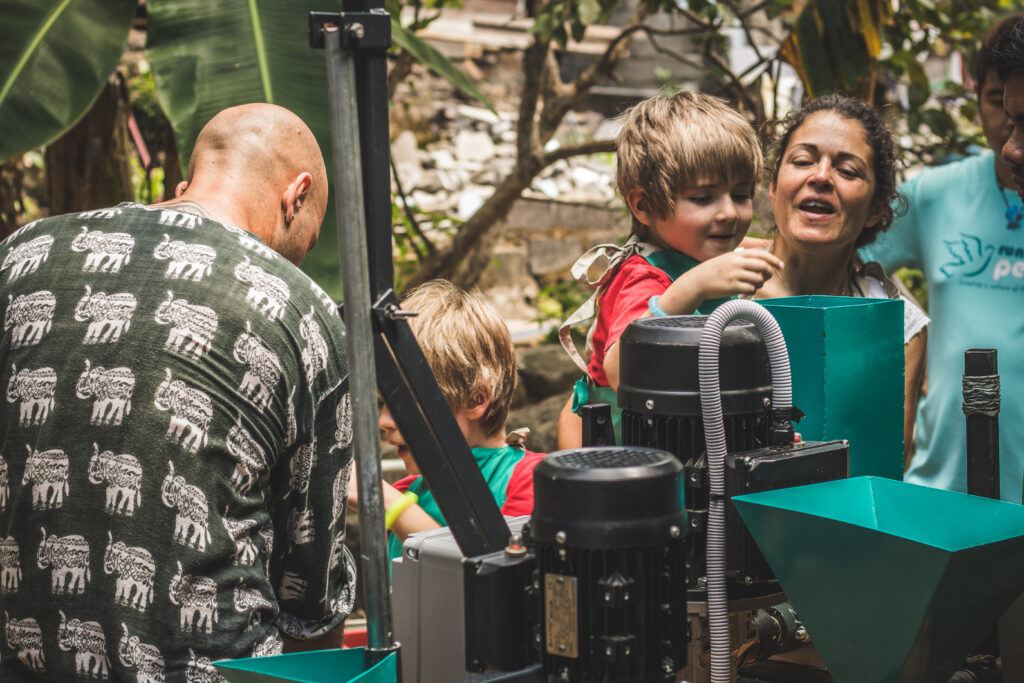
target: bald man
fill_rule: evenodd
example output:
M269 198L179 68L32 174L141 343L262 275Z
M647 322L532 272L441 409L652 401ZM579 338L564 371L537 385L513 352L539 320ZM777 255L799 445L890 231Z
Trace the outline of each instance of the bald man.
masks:
M4 323L0 350L0 520L0 681L95 679L126 680L216 680L211 661L281 653L282 644L311 639L319 645L332 644L351 606L355 570L343 543L352 438L343 327L328 296L295 266L316 242L328 197L323 157L310 130L292 113L274 105L256 104L227 109L212 119L198 136L186 180L176 188L176 199L153 206L132 204L35 221L0 243L0 302Z

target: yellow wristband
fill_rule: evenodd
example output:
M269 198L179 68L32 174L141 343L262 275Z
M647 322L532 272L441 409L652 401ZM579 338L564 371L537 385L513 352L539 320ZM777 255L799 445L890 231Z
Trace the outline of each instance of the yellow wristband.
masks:
M397 519L409 506L418 502L418 497L416 493L409 491L405 491L402 495L401 499L388 508L385 513L385 524L386 530L390 530Z

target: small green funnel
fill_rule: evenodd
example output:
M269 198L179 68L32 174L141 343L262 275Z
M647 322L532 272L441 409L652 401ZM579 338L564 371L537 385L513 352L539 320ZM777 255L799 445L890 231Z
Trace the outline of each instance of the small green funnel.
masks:
M806 627L820 655L838 683L945 683L1007 608L1024 590L1024 506L875 477L861 477L734 497L734 503Z
M397 655L393 653L372 667L366 668L364 661L365 655L363 647L350 649L326 650L258 658L218 661L213 664L222 676L231 683L394 683L397 679L396 665Z

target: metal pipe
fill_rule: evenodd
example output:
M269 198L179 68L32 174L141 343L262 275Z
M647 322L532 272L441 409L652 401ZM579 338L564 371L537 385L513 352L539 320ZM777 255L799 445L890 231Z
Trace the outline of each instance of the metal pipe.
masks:
M354 58L351 50L343 49L339 27L329 25L324 27L324 38L332 137L332 169L335 185L339 254L341 266L353 425L353 444L358 472L360 547L360 565L368 615L367 660L379 653L381 658L394 649L391 607L390 603L376 394L374 338L370 291L359 130L356 99Z

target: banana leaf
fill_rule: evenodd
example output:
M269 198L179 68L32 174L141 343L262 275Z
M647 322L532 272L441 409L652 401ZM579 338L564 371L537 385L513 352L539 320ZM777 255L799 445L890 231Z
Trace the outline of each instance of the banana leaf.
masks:
M838 89L855 92L861 83L871 75L871 65L881 50L883 26L891 20L891 8L886 0L809 0L794 23L793 30L780 49L780 56L795 68L809 94L814 96Z
M51 141L76 122L90 107L122 55L138 0L1 0L0 5L0 111L0 160L22 153Z
M330 147L331 143L324 50L310 48L308 38L308 15L310 11L342 11L340 0L149 0L147 50L161 106L174 127L181 159L186 164L198 133L208 120L224 108L251 102L270 102L287 108L303 119L314 133L323 152L327 169L331 168ZM340 299L340 285L333 189L318 244L303 261L303 267L334 299Z
M469 97L476 99L489 109L495 111L493 106L470 78L449 59L438 50L412 32L403 27L396 17L392 16L391 22L392 30L392 39L396 45L405 49L420 63L426 66L445 79Z

